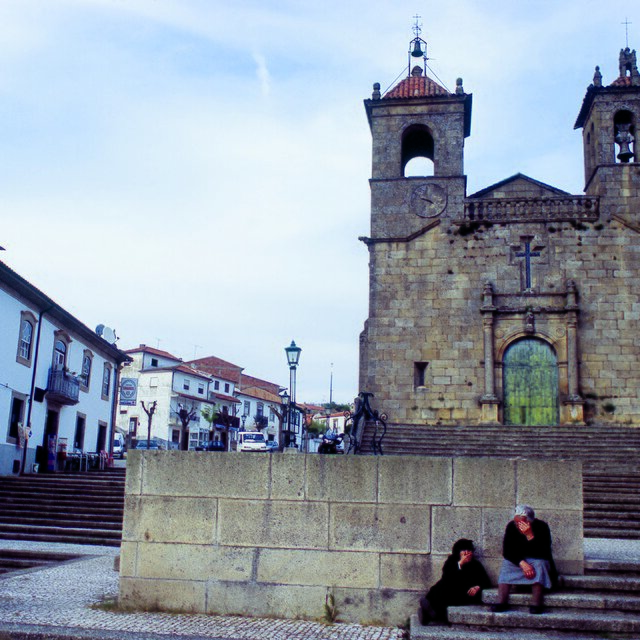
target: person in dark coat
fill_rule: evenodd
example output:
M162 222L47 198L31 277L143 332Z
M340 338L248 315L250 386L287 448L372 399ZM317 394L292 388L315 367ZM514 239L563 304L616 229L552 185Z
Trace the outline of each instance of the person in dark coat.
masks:
M451 554L446 560L443 566L441 579L429 589L428 593L420 601L420 620L422 624L426 624L431 620L447 621L447 606L459 606L478 603L481 601L481 590L490 586L490 580L482 564L474 558L474 546L472 540L460 539L454 543Z
M503 561L498 582L499 602L490 609L497 613L507 611L511 585L532 585L532 597L530 613L535 614L544 613L543 605L544 589L550 589L557 585L557 573L552 554L552 542L550 530L547 523L536 518L534 511L529 505L517 505L514 517L506 526L503 542Z

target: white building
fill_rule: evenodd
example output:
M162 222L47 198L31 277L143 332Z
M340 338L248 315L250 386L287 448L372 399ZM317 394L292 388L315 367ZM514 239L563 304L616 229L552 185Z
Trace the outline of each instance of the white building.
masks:
M280 392L284 389L277 384L242 374L236 389L236 396L240 402L241 421L246 430L262 430L267 440L278 442L280 422L282 411Z
M213 414L219 409L213 393L214 380L206 372L200 371L193 365L183 363L181 359L167 352L143 345L126 351L133 361L123 370L118 419L119 430L128 435L129 443L147 439L149 432L149 415L152 411L150 437L165 448L195 449L212 439L211 426L202 415L203 411Z
M98 453L110 450L113 433L119 366L128 359L125 354L97 334L0 261L0 419L4 425L4 436L0 437L0 475L18 473L22 467L29 473L37 462L40 470L64 466L64 450ZM25 435L28 440L26 451L22 446Z
M210 374L214 381L214 396L224 412L228 412L228 422L233 425L228 429L231 449L233 448L238 429L250 430L257 429L262 430L268 440L278 442L282 416L282 410L280 392L284 389L280 385L244 374L244 368L214 356L208 356L187 363ZM299 419L297 424L292 424L292 431L295 435L302 429Z

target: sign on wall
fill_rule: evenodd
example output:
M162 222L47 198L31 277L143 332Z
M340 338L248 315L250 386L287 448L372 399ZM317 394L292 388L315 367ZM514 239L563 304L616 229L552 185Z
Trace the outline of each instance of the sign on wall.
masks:
M120 393L120 404L125 405L132 406L136 405L137 399L137 379L124 378L121 380Z

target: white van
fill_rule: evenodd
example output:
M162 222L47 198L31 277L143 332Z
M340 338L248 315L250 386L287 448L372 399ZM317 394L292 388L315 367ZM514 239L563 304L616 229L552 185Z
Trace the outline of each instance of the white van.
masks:
M120 458L120 459L124 458L125 448L125 441L124 436L120 433L115 433L114 437L113 448L113 457L116 458Z
M256 451L261 452L266 452L267 450L266 440L263 433L258 432L238 432L238 438L237 451L252 452Z

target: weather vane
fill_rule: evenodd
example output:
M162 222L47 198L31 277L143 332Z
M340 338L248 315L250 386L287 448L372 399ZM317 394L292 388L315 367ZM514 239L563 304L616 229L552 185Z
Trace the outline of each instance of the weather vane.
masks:
M421 25L419 21L421 17L422 16L416 15L412 17L415 19L415 24L413 28L416 37L419 38L419 37L421 33Z
M427 44L425 40L420 37L421 32L422 30L420 20L421 16L417 15L412 17L416 20L413 29L415 36L410 42L409 51L409 62L408 69L410 76L412 72L411 59L414 58L422 58L424 66L423 70L426 75L427 48Z

